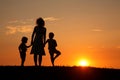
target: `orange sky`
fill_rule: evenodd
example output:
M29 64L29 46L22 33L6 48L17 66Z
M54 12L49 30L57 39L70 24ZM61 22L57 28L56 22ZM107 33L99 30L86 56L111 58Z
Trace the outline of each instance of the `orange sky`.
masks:
M1 12L0 19L0 37L1 35L0 42L0 65L20 65L20 59L18 49L18 45L20 44L20 40L22 36L27 36L29 39L27 45L29 45L33 28L34 28L36 19L39 17L43 17L46 23L45 26L47 29L47 39L48 37L48 33L52 31L53 32L55 33L55 38L57 41L58 45L57 49L61 51L62 54L55 62L56 65L67 65L69 66L78 65L77 62L83 58L87 59L89 62L90 66L101 67L105 67L120 68L120 15L120 1L118 0L71 0L67 1L63 0L3 0L1 1L0 2L0 8ZM51 64L48 51L47 46L45 48L46 54L47 55L43 57L43 60L42 65L48 66L52 65ZM27 55L25 65L34 65L33 60L33 55L29 55L31 47L27 50Z

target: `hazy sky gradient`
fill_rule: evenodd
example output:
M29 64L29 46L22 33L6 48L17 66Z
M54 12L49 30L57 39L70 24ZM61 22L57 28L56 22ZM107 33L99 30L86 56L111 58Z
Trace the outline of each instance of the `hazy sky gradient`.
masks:
M35 22L38 17L42 17L45 19L46 23L45 27L47 28L47 39L48 37L48 33L52 31L53 32L55 33L55 39L56 39L58 43L58 47L57 48L61 51L62 55L56 60L55 64L60 65L77 65L77 63L81 58L85 58L86 59L90 62L90 66L103 67L109 67L120 68L120 15L120 0L0 0L0 37L1 35L0 42L0 65L20 65L20 59L18 51L18 45L20 44L20 40L22 36L26 36L29 38L27 46L28 45L30 44L31 36L34 26L36 25ZM29 54L30 49L28 49L25 65L34 65L33 60L33 55ZM43 59L43 65L51 65L49 57L47 46L45 47L46 55Z

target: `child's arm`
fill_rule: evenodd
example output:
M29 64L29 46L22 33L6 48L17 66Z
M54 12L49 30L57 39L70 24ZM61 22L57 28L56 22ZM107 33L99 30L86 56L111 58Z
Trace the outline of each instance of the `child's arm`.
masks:
M48 38L44 44L44 47L48 41Z
M57 47L57 43L55 39L54 43L55 41L54 45L55 43L55 47Z
M28 46L25 46L28 48L32 46L32 44Z

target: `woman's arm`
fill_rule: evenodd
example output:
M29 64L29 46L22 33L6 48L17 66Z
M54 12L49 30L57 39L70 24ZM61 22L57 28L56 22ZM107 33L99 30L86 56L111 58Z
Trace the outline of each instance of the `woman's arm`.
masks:
M46 42L46 29L45 27L44 36L44 41L43 39L44 43L43 41L44 45Z
M35 28L34 28L31 39L31 46L33 44L35 32Z

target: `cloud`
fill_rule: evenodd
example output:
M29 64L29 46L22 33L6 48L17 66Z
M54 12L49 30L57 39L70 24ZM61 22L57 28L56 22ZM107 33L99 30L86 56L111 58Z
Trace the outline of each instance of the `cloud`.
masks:
M16 27L11 26L7 26L6 29L7 29L6 34L12 34L16 33L17 29Z
M60 19L53 17L52 17L47 17L43 19L46 21L55 21Z
M12 34L19 33L17 32L23 33L27 33L32 32L33 28L33 26L31 25L25 25L21 26L7 26L6 29L6 33L7 35Z
M16 19L14 20L9 21L7 25L9 25L4 28L6 28L6 32L7 36L9 34L14 34L19 32L22 33L27 33L31 32L33 28L33 24L34 22L33 21L35 20L31 19L17 19L19 20Z
M12 20L8 22L8 26L4 27L6 28L6 33L7 35L11 34L15 34L19 32L22 33L27 33L32 32L33 28L33 25L35 21L33 20L35 19L22 19L20 20ZM52 17L47 17L43 19L46 21L55 21L60 19L53 17Z
M7 22L11 24L14 23L18 23L20 21L16 20L14 20L12 21Z
M7 23L11 24L25 24L33 22L33 19L22 19L20 20L12 20Z

